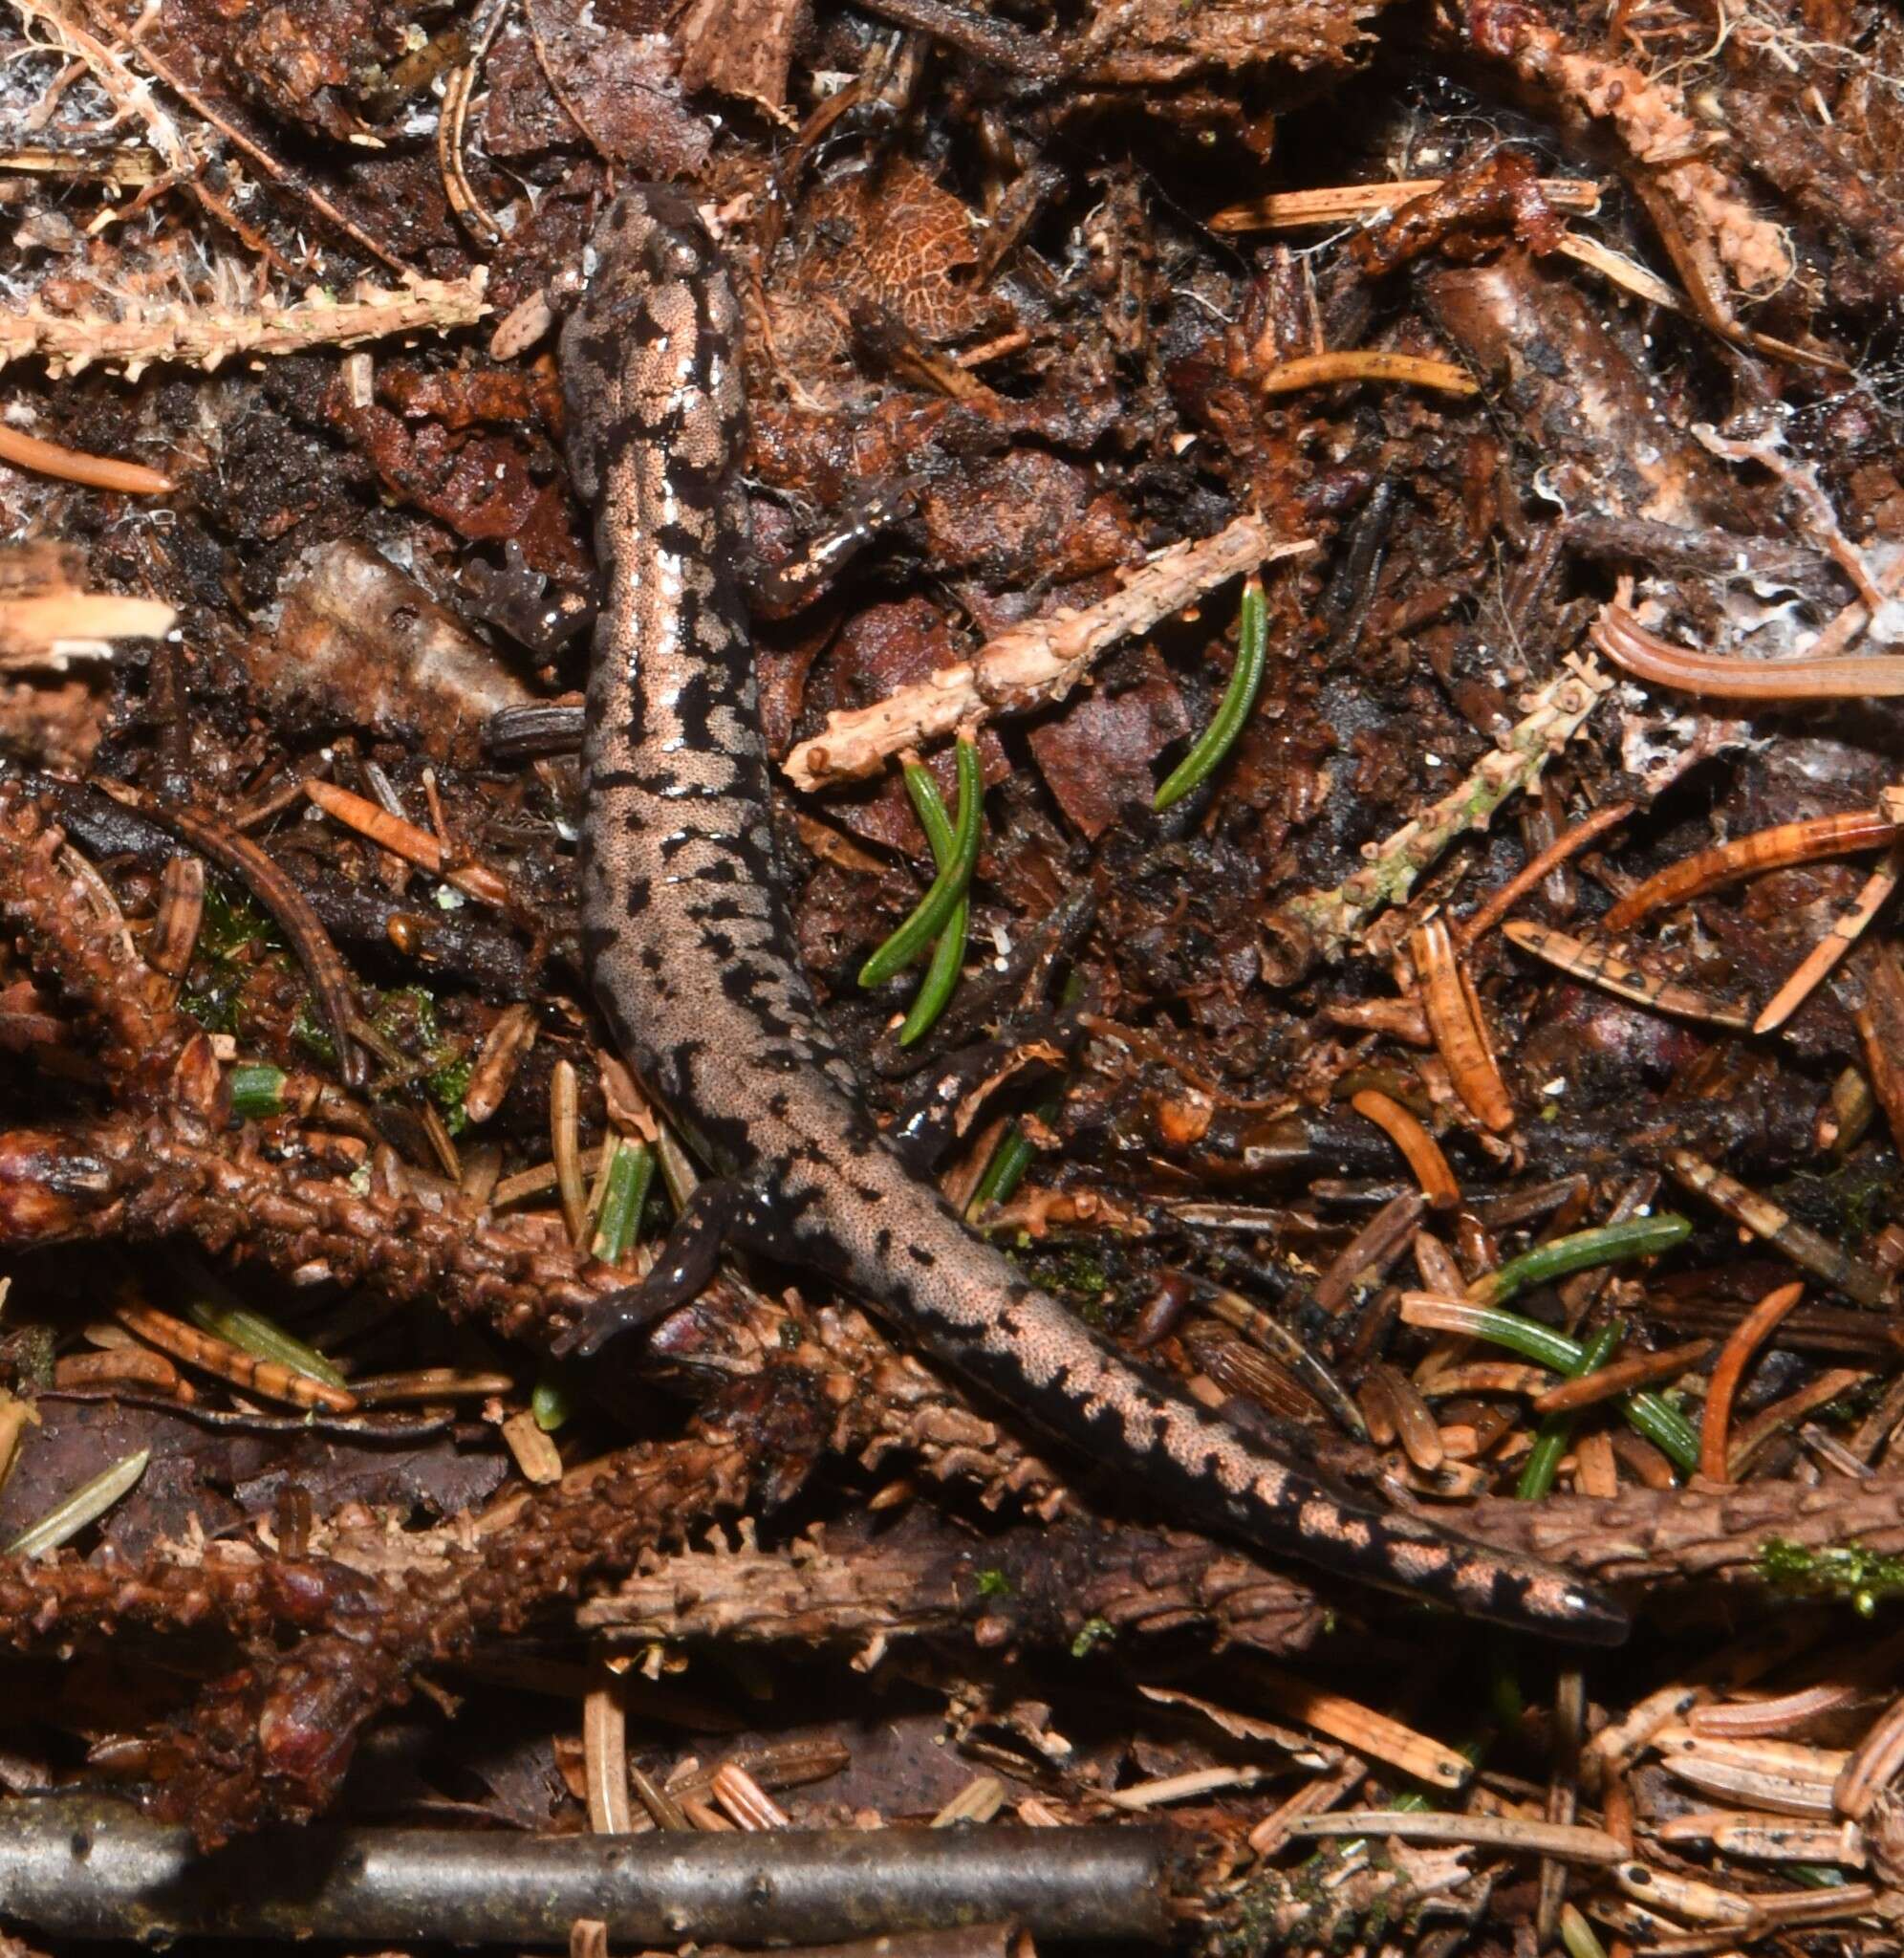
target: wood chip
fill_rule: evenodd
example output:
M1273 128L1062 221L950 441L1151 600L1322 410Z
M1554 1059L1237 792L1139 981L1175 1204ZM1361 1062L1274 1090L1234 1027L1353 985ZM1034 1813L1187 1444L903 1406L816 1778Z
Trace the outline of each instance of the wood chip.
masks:
M546 1486L561 1481L563 1470L560 1456L552 1438L542 1430L530 1410L525 1409L511 1416L502 1424L502 1436L524 1477L532 1484Z
M1364 1755L1381 1760L1428 1785L1451 1791L1464 1787L1473 1775L1473 1764L1458 1751L1345 1696L1331 1692L1299 1677L1260 1663L1249 1666L1248 1675L1284 1715L1313 1728Z
M1020 711L1064 698L1110 645L1149 629L1218 586L1270 562L1313 553L1314 540L1277 540L1263 518L1249 514L1210 537L1173 547L1127 573L1122 590L1081 612L1065 607L1007 629L973 655L868 707L833 711L819 735L795 746L783 767L795 787L810 792L827 782L869 775L903 750L942 740L966 722L1002 711Z

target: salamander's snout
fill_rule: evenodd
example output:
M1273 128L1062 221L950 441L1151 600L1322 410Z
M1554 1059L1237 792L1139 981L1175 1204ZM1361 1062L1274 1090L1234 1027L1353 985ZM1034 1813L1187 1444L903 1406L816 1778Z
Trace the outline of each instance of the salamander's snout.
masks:
M1388 1513L1378 1518L1351 1517L1358 1532L1367 1530L1367 1550L1360 1558L1334 1560L1353 1576L1439 1599L1468 1617L1566 1643L1605 1647L1623 1644L1633 1628L1627 1609L1607 1592L1562 1568L1521 1554L1478 1542L1418 1515ZM1312 1539L1304 1552L1318 1562L1331 1562Z
M1504 1557L1478 1548L1456 1566L1452 1601L1466 1613L1516 1629L1572 1643L1607 1647L1623 1645L1632 1631L1631 1614L1612 1595L1553 1567L1517 1557Z
M1625 1607L1608 1594L1589 1585L1570 1585L1564 1590L1561 1616L1554 1621L1543 1621L1541 1628L1569 1642L1604 1647L1615 1647L1625 1643L1632 1631L1633 1619Z

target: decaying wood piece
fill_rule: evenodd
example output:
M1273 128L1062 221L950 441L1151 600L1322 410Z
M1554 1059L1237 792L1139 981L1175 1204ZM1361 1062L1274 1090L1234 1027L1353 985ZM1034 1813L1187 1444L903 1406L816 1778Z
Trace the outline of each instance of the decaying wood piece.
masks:
M871 1541L829 1532L783 1552L682 1552L651 1560L614 1591L580 1607L577 1623L619 1643L702 1638L761 1643L854 1643L871 1660L893 1639L963 1632L987 1648L1033 1642L1068 1645L1094 1620L1119 1633L1155 1634L1195 1625L1222 1643L1277 1654L1304 1649L1322 1627L1323 1611L1309 1587L1199 1537L1071 1520L1012 1528L980 1538L916 1512L899 1534Z
M675 31L681 60L679 80L683 93L690 95L705 88L753 101L771 114L784 112L793 43L808 17L808 0L692 0Z

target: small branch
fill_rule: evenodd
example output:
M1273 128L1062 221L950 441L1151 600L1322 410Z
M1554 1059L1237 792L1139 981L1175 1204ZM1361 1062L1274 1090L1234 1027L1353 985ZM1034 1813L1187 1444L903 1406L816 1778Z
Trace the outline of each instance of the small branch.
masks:
M1494 751L1483 758L1456 789L1377 846L1366 867L1333 889L1303 893L1286 903L1265 924L1274 943L1266 948L1272 976L1280 983L1291 983L1315 961L1334 958L1346 950L1365 924L1383 906L1404 901L1418 878L1460 834L1486 827L1495 812L1510 795L1536 784L1547 760L1575 736L1614 684L1589 659L1574 659L1532 698L1525 715Z
M456 330L481 319L489 310L484 298L487 271L481 267L465 277L446 280L416 279L395 290L359 285L349 299L312 298L292 305L265 304L244 312L169 307L119 318L49 314L37 306L0 314L0 364L26 358L44 358L54 378L79 373L96 362L122 367L130 380L157 362L188 362L211 371L232 357L289 354L319 346L350 346L390 336Z
M454 1552L434 1566L415 1566L357 1599L331 1591L305 1621L324 1625L283 1652L262 1647L250 1666L218 1679L162 1745L168 1768L150 1803L162 1819L185 1823L207 1848L270 1821L306 1821L328 1806L348 1769L359 1731L378 1711L405 1698L416 1668L465 1657L485 1636L518 1634L555 1599L572 1595L592 1572L626 1568L642 1550L749 1501L771 1458L753 1433L702 1426L682 1441L639 1444L613 1456L579 1489L560 1485L520 1500L473 1552Z
M136 23L118 20L108 0L77 0L77 6L127 40L141 63L196 114L246 155L270 182L301 198L317 216L349 238L363 252L403 276L412 276L412 269L345 211L302 170L286 163L235 117L227 105L214 102L198 77L199 54L186 35L180 35L177 54L158 44L172 25L156 13L143 12ZM148 84L131 83L136 100L149 103L153 94ZM195 164L187 174L197 185Z
M564 1242L530 1218L482 1221L433 1208L417 1197L357 1192L341 1180L298 1176L289 1164L214 1145L201 1127L184 1120L141 1121L121 1116L58 1129L19 1129L0 1135L0 1244L10 1249L85 1240L141 1242L188 1233L211 1251L262 1258L283 1273L310 1282L328 1276L352 1287L367 1283L395 1301L434 1298L455 1316L481 1316L509 1336L577 1314L617 1280L606 1266L588 1272Z
M1791 246L1778 226L1759 217L1737 184L1707 160L1712 150L1705 128L1686 112L1683 92L1630 64L1612 62L1569 46L1564 34L1530 13L1495 16L1475 9L1470 15L1469 33L1487 54L1505 61L1531 86L1545 94L1565 120L1610 123L1639 172L1677 208L1694 233L1689 239L1667 234L1661 239L1679 265L1695 293L1713 284L1721 265L1742 291L1760 298L1789 281L1795 269ZM1690 267L1682 261L1689 252L1698 263Z
M432 1937L454 1945L564 1946L575 1919L602 1921L617 1947L732 1941L745 1946L850 1938L873 1925L898 1932L1011 1920L1038 1936L1163 1943L1169 1928L1161 1831L1130 1827L840 1830L561 1837L463 1830L307 1829L276 1833L251 1854L201 1870L186 1831L148 1823L120 1805L81 1795L8 1801L0 1815L0 1882L11 1921L57 1937L181 1939L202 1935L243 1938L255 1945L283 1938L407 1944L425 1924Z
M1150 629L1217 586L1267 563L1306 555L1316 548L1312 540L1275 542L1264 518L1247 514L1209 538L1176 545L1127 574L1123 589L1081 612L1063 607L1003 632L974 655L868 707L832 713L821 734L796 746L783 768L797 788L811 792L831 781L867 776L902 750L945 738L962 725L1000 712L1017 713L1064 699L1101 653L1122 639Z
M1034 1643L1068 1646L1093 1619L1121 1634L1161 1633L1195 1624L1210 1630L1220 1643L1279 1654L1306 1649L1323 1626L1324 1609L1309 1589L1204 1538L1071 1519L975 1537L920 1509L897 1539L837 1541L835 1534L787 1552L682 1552L650 1564L577 1612L578 1624L621 1643L703 1638L763 1643L856 1643L876 1653L892 1638L928 1636L966 1628L986 1648Z

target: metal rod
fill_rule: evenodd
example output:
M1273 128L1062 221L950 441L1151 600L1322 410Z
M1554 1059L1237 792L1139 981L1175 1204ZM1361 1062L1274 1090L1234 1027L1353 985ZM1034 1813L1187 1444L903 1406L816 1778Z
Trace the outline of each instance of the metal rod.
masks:
M200 1857L186 1829L154 1823L121 1803L93 1796L64 1795L0 1801L0 1896L8 1922L51 1935L80 1939L291 1938L564 1946L575 1919L602 1920L612 1940L672 1945L685 1941L818 1943L1010 1919L1042 1939L1167 1939L1162 1832L1123 1826L771 1832L725 1835L558 1836L315 1826L267 1831Z

